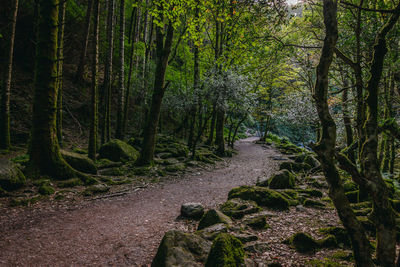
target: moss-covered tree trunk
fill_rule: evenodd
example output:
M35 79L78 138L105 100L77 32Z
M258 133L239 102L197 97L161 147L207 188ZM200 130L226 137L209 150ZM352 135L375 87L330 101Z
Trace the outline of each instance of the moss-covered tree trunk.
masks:
M317 67L317 73L314 96L317 111L322 127L321 137L314 149L317 154L329 186L329 195L333 202L338 212L338 214L351 239L354 252L354 256L357 266L374 266L370 255L369 242L362 227L351 208L349 201L346 197L340 176L335 164L336 126L334 121L330 114L329 109L327 96L328 88L328 79L329 69L332 62L334 49L338 37L337 18L337 1L333 0L323 0L323 8L324 22L326 35L324 41L319 63Z
M65 21L65 17L66 7L67 1L60 1L59 12L58 34L57 63L57 80L56 84L58 93L57 96L57 106L56 123L57 139L61 148L63 144L62 124L63 116L63 103L62 99L63 91L63 74L64 52L64 37Z
M54 178L61 179L82 176L81 174L73 169L65 162L60 153L56 133L57 84L56 86L57 74L57 46L58 24L58 10L59 2L56 0L41 0L39 11L40 16L35 71L35 84L33 104L33 114L31 136L29 153L30 157L28 170L34 175L48 175Z
M104 97L103 102L103 118L101 126L101 142L102 144L109 141L111 137L110 121L111 111L111 99L112 77L113 68L114 36L114 18L115 0L108 0L107 29L107 50L105 63L104 76L104 80L102 88Z
M125 40L125 0L121 0L120 5L120 51L119 64L120 62L119 69L119 89L118 94L119 92L118 103L117 121L116 134L116 139L123 139L123 109L125 102L125 90L124 83L125 67L124 52L125 48L124 44Z
M11 144L10 141L10 99L11 89L12 69L14 46L15 32L17 19L18 7L18 0L14 0L12 1L11 20L9 33L8 44L7 59L4 78L2 88L1 94L0 111L0 149L8 150Z
M171 51L174 33L174 29L172 23L170 22L167 27L166 31L164 31L158 26L156 26L156 66L154 84L152 99L150 110L145 126L143 134L144 139L143 140L142 149L139 161L140 164L145 165L151 164L153 161L157 130L157 127L159 123L160 113L162 101L166 88L165 84L165 76L168 63L168 59Z
M365 178L374 185L367 188L372 198L375 218L375 223L377 230L377 245L376 254L379 264L383 266L392 266L395 264L396 248L396 238L395 215L389 201L388 190L386 185L382 177L380 167L377 156L378 142L378 91L380 80L382 75L384 59L387 52L386 41L386 36L396 23L400 15L400 2L394 12L390 17L388 21L379 31L375 39L372 62L370 69L370 77L367 84L367 89L368 95L366 101L366 111L367 113L365 125L365 129L366 139L362 147L361 158L361 163Z
M93 10L93 0L88 0L88 5L87 7L85 19L83 39L81 52L80 54L79 61L76 74L75 73L75 78L76 82L81 83L82 83L84 76L86 61L86 57L89 38L90 28L90 21Z
M97 149L98 141L98 74L99 52L99 24L100 0L94 0L93 26L93 49L92 72L91 98L90 119L90 130L89 137L88 154L89 158L94 159L96 158Z

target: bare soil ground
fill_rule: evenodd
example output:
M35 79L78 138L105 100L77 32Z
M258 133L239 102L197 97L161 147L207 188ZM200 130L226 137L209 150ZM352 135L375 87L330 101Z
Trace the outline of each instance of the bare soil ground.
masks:
M165 231L174 228L189 230L192 224L176 219L179 214L180 205L185 202L199 202L208 207L214 207L226 200L228 191L235 186L255 183L256 179L261 175L271 175L276 169L278 163L270 158L280 154L271 148L264 148L253 143L254 139L247 139L238 142L236 146L240 153L213 170L207 170L188 174L180 178L165 182L118 197L93 200L80 200L68 205L7 209L2 208L0 216L0 266L141 266L150 264Z

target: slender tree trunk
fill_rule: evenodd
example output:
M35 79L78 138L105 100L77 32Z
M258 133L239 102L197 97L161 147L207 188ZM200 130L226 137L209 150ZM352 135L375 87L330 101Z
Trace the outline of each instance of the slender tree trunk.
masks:
M75 77L76 82L80 84L83 80L84 76L84 72L86 61L86 57L88 44L90 28L90 23L91 15L93 11L93 0L88 0L88 4L85 19L84 33L84 37L82 45L82 48L79 60L79 62L77 70Z
M172 23L170 22L167 27L166 34L163 34L162 30L158 25L156 30L157 58L154 85L152 100L150 111L144 130L144 136L141 154L139 162L143 165L147 165L153 162L158 122L159 122L160 112L162 100L166 87L164 83L166 71L168 64L168 59L171 52L174 31Z
M370 181L374 184L369 189L369 193L373 199L374 207L374 213L376 217L377 239L377 245L376 254L378 262L383 266L392 266L395 264L396 250L396 237L395 216L389 200L388 191L387 187L381 175L381 172L377 157L378 137L378 90L383 68L384 59L387 52L386 41L386 36L396 23L400 15L400 2L387 22L378 33L375 41L372 61L370 69L370 77L367 84L367 88L368 96L366 100L367 113L365 126L366 140L363 145L361 156L361 162L366 180Z
M351 147L354 141L353 134L352 123L350 113L348 107L348 89L345 89L342 94L342 98L343 116L343 120L345 128L346 138L346 143L347 147ZM347 155L351 161L355 164L355 153L353 149L350 149L347 151ZM343 85L345 88L349 86L348 85L346 78L344 78L344 81Z
M122 123L123 117L123 107L125 103L124 94L125 96L124 79L124 52L125 30L125 0L121 0L120 15L120 62L119 85L119 97L118 108L117 119L116 138L121 139L123 138L123 127Z
M99 29L100 7L100 0L94 0L93 33L93 47L92 74L91 97L91 107L90 114L91 118L90 123L90 128L89 139L88 152L89 158L94 160L96 157L98 141L98 75L99 53Z
M219 107L217 110L216 121L216 137L217 153L218 155L223 156L225 155L225 149L224 132L225 112L224 108L223 107Z
M236 138L238 130L241 124L246 120L247 116L246 114L238 123L235 128L234 131L234 132L231 143L231 147L233 150L234 146L235 138Z
M323 0L323 7L324 21L326 34L319 63L317 67L317 73L314 97L316 104L317 112L321 123L322 129L321 137L314 149L318 156L325 176L329 185L329 195L333 202L338 212L338 214L351 239L354 251L354 256L357 266L374 266L370 255L369 242L362 227L351 208L350 204L345 195L340 176L335 164L336 126L334 121L330 114L327 98L329 69L333 59L333 52L338 37L337 18L337 1L333 0Z
M55 178L64 179L74 177L86 177L74 170L65 162L60 153L56 135L56 127L57 89L56 81L57 79L57 64L58 0L41 0L39 12L40 16L38 40L35 71L35 87L33 105L33 115L31 136L29 153L30 159L28 169L34 176L43 175L48 175Z
M102 129L101 142L102 144L110 140L110 125L111 93L112 81L113 59L113 52L114 30L114 4L115 0L108 0L108 5L107 28L107 41L108 47L106 57L104 75L104 81L102 89L104 93L103 114Z
M10 139L10 96L11 92L12 70L13 56L14 46L15 32L17 19L18 7L18 0L14 0L13 2L11 16L12 14L12 19L10 27L8 45L8 56L7 60L5 73L4 82L1 93L0 112L0 149L8 150L11 146Z
M213 145L214 141L214 135L216 120L216 104L213 105L212 118L211 116L210 130L208 139L206 143L208 145Z
M56 85L58 90L57 99L57 105L56 124L57 138L61 148L63 144L62 126L63 114L62 110L63 108L62 96L63 88L63 73L64 51L63 53L64 39L65 19L66 5L67 1L60 1L59 14L58 37L57 60L57 78Z

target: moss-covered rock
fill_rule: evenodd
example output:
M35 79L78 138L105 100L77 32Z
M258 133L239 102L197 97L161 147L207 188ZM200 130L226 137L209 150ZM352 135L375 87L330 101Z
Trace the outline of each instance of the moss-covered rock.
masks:
M26 179L24 175L17 165L8 160L4 159L0 159L0 187L6 191L11 191L16 190L22 187L26 184Z
M231 219L227 216L225 215L221 212L217 210L213 209L212 209L210 210L209 210L205 213L200 221L198 226L198 230L200 230L210 226L213 225L221 223L228 224L228 225L232 223Z
M295 178L293 174L290 171L286 170L281 170L270 178L269 181L269 187L272 189L290 189L295 187Z
M157 253L152 262L151 267L165 267L188 266L192 267L197 266L204 266L212 243L208 241L195 234L189 234L176 230L171 230L166 233L163 238L158 248Z
M225 233L222 233L217 236L213 243L205 265L207 267L217 267L242 266L244 263L244 255L245 257L243 246L239 240L233 236Z
M351 204L351 207L355 210L359 210L367 208L372 208L372 203L368 201L362 201L364 202L355 203Z
M307 153L300 153L290 158L292 159L297 163L305 163L309 165L313 168L314 168L320 165L319 161L313 156L311 154Z
M324 238L320 240L317 241L317 242L321 248L336 248L338 247L338 243L335 236L333 235L329 235Z
M322 191L315 189L298 189L297 191L303 195L307 196L308 197L314 197L321 198L323 195Z
M313 239L309 234L301 232L299 232L290 237L289 242L292 247L297 251L301 253L314 253L319 246L316 240Z
M72 178L72 179L61 181L57 183L57 186L63 188L70 187L74 187L82 184L82 181L78 178Z
M286 161L288 162L282 162L279 167L280 170L284 170L285 169L294 172L308 171L313 168L308 164L303 162L300 163L296 162Z
M192 219L194 219L196 220L201 218L204 214L204 206L200 203L183 203L181 207L181 216Z
M120 140L116 139L114 139L107 143L102 146L101 147L99 151L99 158L102 159L106 158L112 161L118 162L123 161L121 162L128 161L136 161L139 156L139 152L134 148L128 144Z
M234 188L229 192L228 197L229 199L238 198L246 200L250 200L255 201L258 205L278 210L289 210L289 203L287 199L278 192L267 188L255 186L242 186Z
M255 213L261 210L261 209L257 204L256 202L249 200L243 200L238 198L234 198L227 201L220 206L220 210L226 215L232 218L236 219L240 219L244 217L244 216L248 214Z
M123 163L121 162L115 162L105 158L103 159L99 159L97 162L98 169L103 169L119 167L123 165Z
M177 163L175 164L166 166L165 170L169 172L176 172L185 170L185 164L183 163Z
M372 208L366 208L362 209L354 210L355 215L358 216L367 216L372 212Z
M51 195L55 193L55 192L54 188L49 185L45 184L44 184L42 185L38 188L38 190L39 194L44 195Z
M244 222L244 224L254 229L265 229L269 228L269 225L267 223L267 216L263 215L259 215L251 217L245 219Z
M306 199L303 203L304 206L306 207L317 208L322 209L320 208L325 208L325 204L319 201L311 199Z
M348 192L354 191L358 190L358 186L354 182L350 180L346 180L343 184L344 191L347 193Z
M70 166L79 171L85 173L93 174L97 174L97 168L93 160L82 154L72 152L64 150L60 150L63 157Z
M166 158L168 159L164 159L162 162L163 165L173 165L181 163L179 162L180 161L175 158Z
M205 228L201 230L196 231L195 233L205 239L212 241L221 233L227 233L228 231L228 225L223 223L219 223Z
M342 227L329 227L325 228L322 228L318 229L319 232L323 234L328 236L331 235L335 236L336 239L338 244L342 244L343 246L350 247L351 244L350 239L348 235L346 230Z

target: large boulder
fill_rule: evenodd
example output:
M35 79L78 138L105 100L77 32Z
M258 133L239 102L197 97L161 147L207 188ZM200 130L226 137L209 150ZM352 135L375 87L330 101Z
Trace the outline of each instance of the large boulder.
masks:
M285 169L294 172L306 172L312 169L312 165L311 167L309 164L302 162L297 162L285 161L287 162L282 162L279 167L280 170L284 170Z
M300 232L295 234L289 239L290 245L292 245L295 249L295 250L301 253L310 253L310 252L314 253L319 246L318 242L314 239L308 234L306 233Z
M199 219L203 216L204 212L204 206L200 203L186 203L181 205L181 216L188 218L195 219Z
M286 170L281 170L270 178L269 183L269 187L272 189L290 189L295 187L295 178L293 174L290 171Z
M213 225L221 223L225 224L229 224L228 225L232 223L231 219L220 211L214 209L210 209L212 210L209 210L205 213L200 221L198 226L198 230L200 230Z
M258 205L278 210L289 210L289 203L287 199L283 195L276 191L267 188L255 186L242 186L234 188L229 192L228 197L229 199L238 198L246 200L251 200L255 201Z
M220 210L226 215L232 218L236 219L240 219L244 217L244 216L248 214L255 213L261 210L261 209L257 204L256 202L249 200L245 200L238 198L234 198L236 199L231 199L227 201L221 205Z
M107 143L102 146L101 147L99 151L99 158L102 159L104 158L113 161L117 162L132 161L136 161L139 156L139 152L134 148L128 144L120 140L116 139L114 139Z
M20 188L26 184L26 179L24 175L17 164L15 164L8 160L4 159L0 159L0 188L4 189L6 191L12 191Z
M226 233L222 233L217 236L212 245L211 250L207 259L205 266L208 267L221 267L236 266L240 266L244 265L244 257L245 255L242 243L238 239L231 235Z
M294 160L297 163L305 163L309 165L313 168L318 167L320 164L318 160L312 155L308 153L301 153L290 157L289 158Z
M65 150L61 150L61 153L66 162L72 167L77 170L84 173L95 174L97 174L97 168L93 160L82 154L71 152Z
M211 246L210 242L194 234L189 234L176 230L171 230L166 233L163 238L159 247L156 255L152 262L152 267L165 267L186 266L191 267L204 266Z

